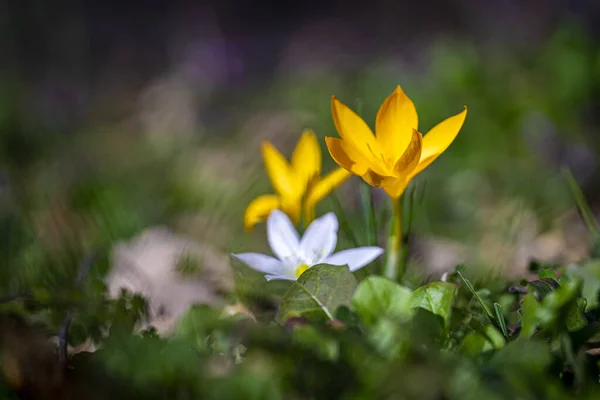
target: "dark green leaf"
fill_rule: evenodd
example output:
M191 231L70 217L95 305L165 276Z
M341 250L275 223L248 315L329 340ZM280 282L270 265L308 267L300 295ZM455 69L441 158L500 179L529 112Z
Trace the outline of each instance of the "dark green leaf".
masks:
M568 309L565 320L565 325L569 331L576 331L583 328L587 325L587 321L584 315L583 311L586 306L586 300L582 298L578 298L576 301L571 303Z
M358 324L359 320L358 315L348 307L343 305L337 308L335 315L335 318L347 325L354 325Z
M336 266L321 264L312 267L305 272L292 284L283 297L277 318L279 322L284 322L287 318L306 314L310 316L324 316L330 319L334 319L334 313L339 306L350 305L353 294L357 286L357 282L354 276L346 266Z
M557 281L551 278L544 278L528 282L528 287L529 285L531 291L535 293L537 297L541 300L545 298L545 296L551 293L560 286Z

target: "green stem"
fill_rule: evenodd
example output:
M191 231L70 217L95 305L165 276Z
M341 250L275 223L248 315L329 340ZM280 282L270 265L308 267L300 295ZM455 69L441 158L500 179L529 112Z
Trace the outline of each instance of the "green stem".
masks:
M388 240L388 251L384 274L389 279L395 281L399 281L402 277L405 265L402 261L403 257L402 253L403 249L402 236L402 196L396 199L392 199L393 205L393 228Z

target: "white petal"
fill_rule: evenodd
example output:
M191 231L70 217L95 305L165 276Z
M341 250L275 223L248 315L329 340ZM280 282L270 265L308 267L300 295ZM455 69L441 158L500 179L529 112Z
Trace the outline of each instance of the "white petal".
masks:
M240 254L232 254L233 257L241 261L253 269L263 273L277 275L283 273L284 269L282 262L276 258L261 254L257 253L242 253Z
M330 212L315 220L311 223L305 232L300 243L300 248L306 259L306 263L310 265L318 263L322 260L331 255L335 249L337 242L338 221L334 213Z
M294 281L297 279L295 278L290 276L284 275L265 275L265 277L267 281L276 280L289 280Z
M290 258L291 257L297 257L299 253L299 236L292 223L285 213L279 210L274 210L269 215L267 222L267 234L269 245L276 256L282 261Z
M352 271L358 270L371 262L383 253L383 249L378 247L360 247L341 251L325 259L323 263L334 265L348 265L349 269Z

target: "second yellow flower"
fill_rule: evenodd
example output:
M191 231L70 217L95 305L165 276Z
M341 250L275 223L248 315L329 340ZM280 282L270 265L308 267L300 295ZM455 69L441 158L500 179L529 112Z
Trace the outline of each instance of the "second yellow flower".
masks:
M253 200L248 206L244 218L244 225L248 230L256 224L265 220L274 209L280 209L288 215L295 224L299 223L301 215L303 213L306 226L315 218L315 208L316 204L346 180L351 174L343 168L338 168L321 178L321 150L314 132L305 129L292 155L290 163L269 141L263 143L262 152L266 170L276 194L272 195L262 195Z

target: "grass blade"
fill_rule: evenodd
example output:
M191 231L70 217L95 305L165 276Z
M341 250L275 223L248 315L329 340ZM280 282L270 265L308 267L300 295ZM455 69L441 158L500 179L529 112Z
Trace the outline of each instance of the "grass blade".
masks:
M494 316L489 309L482 299L475 290L475 289L469 280L466 279L458 269L456 272L460 277L462 279L466 286L476 298L477 299L484 310L490 321L490 322L494 323Z
M494 303L494 308L496 316L496 319L501 330L503 334L507 339L508 337L508 333L504 316L502 312L502 308L500 304L498 303Z

